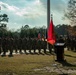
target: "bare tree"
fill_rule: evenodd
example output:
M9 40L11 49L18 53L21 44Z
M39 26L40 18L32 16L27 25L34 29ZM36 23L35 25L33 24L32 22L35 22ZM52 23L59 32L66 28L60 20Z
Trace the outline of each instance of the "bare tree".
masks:
M76 25L76 0L69 0L68 2L68 6L66 14L65 12L65 16L69 21L71 26L69 26L67 30L70 35L72 36L76 36L76 28L74 28Z

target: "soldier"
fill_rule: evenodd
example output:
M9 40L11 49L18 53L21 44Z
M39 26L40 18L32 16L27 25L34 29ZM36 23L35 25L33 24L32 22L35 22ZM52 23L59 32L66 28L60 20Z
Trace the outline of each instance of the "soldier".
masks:
M25 53L28 54L26 53L27 47L27 38L23 38L23 42L22 45L23 43L22 47Z
M32 40L33 39L29 38L28 43L29 53L31 53L32 47Z
M46 53L47 43L45 38L44 39L43 44L43 48L45 55Z
M18 42L19 40L18 45L19 45L18 48L19 46L19 51L21 55L22 53L22 38L19 38Z
M2 49L1 51L2 45L2 38L0 36L0 55L2 51Z
M75 38L75 53L76 51L76 36Z
M74 38L71 38L71 45L70 46L72 51L74 51L74 47L75 43Z
M11 38L9 40L9 49L10 51L9 56L13 56L13 51L14 47L13 49L14 44L14 40L15 39Z
M34 53L36 53L36 49L37 41L35 37L33 40L33 42L32 47L34 51Z
M41 53L41 39L38 39L37 44L38 42L38 48L40 55Z
M3 37L5 38L2 38L2 46L3 52L2 56L6 56L7 48L7 38Z
M68 50L70 50L71 44L71 39L68 37L66 40L66 46Z
M14 38L14 45L15 53L19 52L18 51L18 38Z
M49 42L48 45L49 49L49 53L53 52L52 51L52 46Z
M7 37L7 50L10 50L10 46L11 48L10 43L10 37Z
M29 48L29 38L26 38L27 42L26 40L26 49L28 52ZM28 53L29 52L25 53L28 54Z

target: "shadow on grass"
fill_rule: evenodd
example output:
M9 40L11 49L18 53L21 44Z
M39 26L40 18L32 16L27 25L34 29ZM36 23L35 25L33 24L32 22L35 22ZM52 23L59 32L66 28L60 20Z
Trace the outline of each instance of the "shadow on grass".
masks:
M39 53L36 52L34 53L30 52L32 53L24 53L28 55L30 54L31 55L53 55L50 53L45 53L39 52L41 53L37 52Z
M65 56L70 57L76 58L76 56L69 55L65 54Z
M68 74L58 74L61 75L70 75Z
M57 61L62 64L62 66L72 67L76 67L76 65L74 64L72 64L68 62L66 60L62 61Z

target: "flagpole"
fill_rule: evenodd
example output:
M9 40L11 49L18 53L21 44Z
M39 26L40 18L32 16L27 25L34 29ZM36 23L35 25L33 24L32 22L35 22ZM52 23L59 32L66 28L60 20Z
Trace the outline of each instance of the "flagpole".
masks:
M50 24L50 0L47 0L47 34L48 32L48 28ZM48 42L47 44L47 50L48 48ZM48 38L48 33L47 36Z
M53 14L51 14L51 19L53 22Z
M50 23L50 0L47 0L47 30L48 28L48 27Z

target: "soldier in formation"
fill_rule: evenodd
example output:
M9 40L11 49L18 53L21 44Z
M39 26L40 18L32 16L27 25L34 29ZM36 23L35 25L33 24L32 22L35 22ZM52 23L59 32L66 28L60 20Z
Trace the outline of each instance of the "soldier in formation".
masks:
M69 36L66 40L66 46L68 50L76 51L76 37L70 37L69 39Z
M2 56L6 56L6 52L9 52L9 56L13 56L13 52L18 53L18 51L21 55L23 50L25 54L26 53L27 53L28 50L28 53L32 53L33 50L33 53L36 53L36 50L38 50L38 53L41 54L43 48L44 53L46 53L47 43L45 40L44 38L44 40L35 38L25 38L27 37L23 38L19 38L15 37L17 38L9 37L2 37L4 38L0 38L0 54L3 53Z

